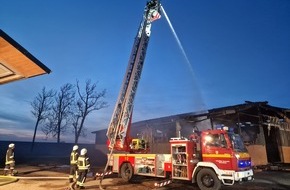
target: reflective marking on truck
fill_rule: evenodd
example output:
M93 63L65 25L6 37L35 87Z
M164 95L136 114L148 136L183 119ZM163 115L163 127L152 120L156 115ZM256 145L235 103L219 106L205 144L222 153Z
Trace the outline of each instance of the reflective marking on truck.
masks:
M249 158L250 157L249 153L244 153L246 152L242 153L238 153L240 159L241 158Z
M205 158L231 158L232 157L231 154L203 154L201 155Z
M216 162L218 162L220 164L227 164L231 161L225 160L216 160Z

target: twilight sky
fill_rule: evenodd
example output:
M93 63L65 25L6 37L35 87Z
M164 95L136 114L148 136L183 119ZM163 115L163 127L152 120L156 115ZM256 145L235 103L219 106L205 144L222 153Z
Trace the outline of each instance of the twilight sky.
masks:
M167 21L164 16L152 24L152 31L144 67L135 101L133 117L133 122L154 118L227 106L244 103L245 100L254 101L268 101L270 105L290 109L290 0L284 0L218 0L199 1L195 0L163 0L161 2L177 34L191 65L191 69L172 32ZM114 0L108 1L84 0L25 0L0 0L0 28L53 71L51 74L11 83L0 86L0 140L32 140L35 120L32 116L30 103L39 91L44 87L57 90L65 83L75 83L76 79L83 83L88 79L98 83L98 90L107 89L106 100L110 107L92 113L86 122L88 130L88 138L81 138L79 142L94 142L94 136L89 132L107 128L110 120L126 69L134 39L142 16L146 0ZM73 142L73 135L69 132L60 139L66 142ZM44 141L44 135L39 129L36 141Z

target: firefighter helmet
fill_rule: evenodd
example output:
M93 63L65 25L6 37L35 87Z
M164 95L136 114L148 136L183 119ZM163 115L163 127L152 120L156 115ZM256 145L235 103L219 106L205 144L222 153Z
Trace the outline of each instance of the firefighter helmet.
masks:
M87 153L87 149L85 148L83 148L80 153L82 154L80 155L85 155Z
M73 147L73 151L79 150L78 149L78 145L74 145Z
M8 147L10 148L14 148L15 146L15 144L11 143L11 145L10 143Z

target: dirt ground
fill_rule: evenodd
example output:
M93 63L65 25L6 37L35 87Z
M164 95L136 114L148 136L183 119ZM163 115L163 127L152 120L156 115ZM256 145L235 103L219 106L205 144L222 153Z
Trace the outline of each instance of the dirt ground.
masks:
M17 166L17 172L18 172L15 176L15 178L20 178L15 182L6 184L7 181L14 178L14 177L6 177L0 176L0 190L69 190L70 185L68 181L69 166L61 166L57 167L51 166ZM105 178L102 182L102 187L107 190L111 190L116 189L120 190L124 189L128 190L135 186L135 184L129 184L122 182L122 180L115 175L113 175L109 178ZM95 180L92 172L89 174L85 184L86 189L99 189L99 179ZM145 181L143 185L142 184L137 188L140 190L154 189L154 182L148 183ZM94 168L95 172L103 170L100 168ZM58 177L60 179L54 179Z
M68 166L61 166L57 167L51 166L17 166L18 173L16 178L20 178L16 182L5 184L5 180L12 179L0 176L0 190L69 190L68 174L69 170ZM225 186L221 189L223 190L237 189L242 190L290 190L290 172L284 171L255 171L255 179L253 182L249 182L232 186ZM156 178L136 177L133 182L129 184L124 182L115 175L112 175L104 179L102 183L102 187L107 190L127 190L132 189L145 190L156 189L154 183L162 181L162 179ZM158 188L158 190L173 190L177 189L190 190L198 190L197 185L177 181L165 187ZM99 180L94 180L91 172L85 184L86 189L94 190L99 189ZM95 168L93 172L101 171L101 168ZM51 179L56 177L60 179Z

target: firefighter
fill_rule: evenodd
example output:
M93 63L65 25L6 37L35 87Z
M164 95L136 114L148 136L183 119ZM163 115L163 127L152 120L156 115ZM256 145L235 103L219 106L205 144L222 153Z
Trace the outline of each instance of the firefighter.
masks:
M11 143L10 145L9 143L8 149L6 153L5 166L4 171L4 175L7 175L9 172L9 175L13 176L14 174L14 169L15 165L14 154L15 144Z
M80 156L78 158L78 173L77 188L84 189L85 189L84 185L87 175L88 172L90 168L89 157L87 155L87 149L83 148L80 153Z
M194 126L192 134L189 136L189 139L195 142L199 142L200 133L197 127L195 126Z
M78 150L78 145L74 145L72 151L70 155L70 170L69 181L71 184L74 180L74 178L77 179L77 170L78 168L77 163L79 155Z

